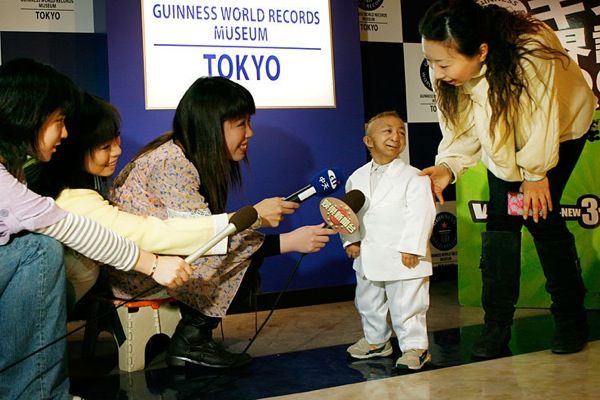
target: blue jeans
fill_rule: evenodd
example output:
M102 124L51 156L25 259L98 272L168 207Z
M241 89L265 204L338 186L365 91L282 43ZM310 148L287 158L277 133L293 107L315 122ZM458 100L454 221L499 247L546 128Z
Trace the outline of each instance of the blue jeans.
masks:
M8 366L48 344L66 333L66 280L64 270L62 245L50 237L37 234L27 233L15 236L8 244L0 247L0 391L3 399L69 399L69 392L66 351L66 338L60 341L5 370Z

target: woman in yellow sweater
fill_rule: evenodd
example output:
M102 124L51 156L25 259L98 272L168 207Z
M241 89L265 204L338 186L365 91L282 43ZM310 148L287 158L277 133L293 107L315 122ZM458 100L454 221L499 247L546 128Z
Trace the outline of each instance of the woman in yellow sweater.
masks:
M74 132L61 146L51 161L47 163L27 166L26 171L29 180L29 187L47 196L55 198L60 207L75 214L88 217L130 239L144 249L150 249L157 254L188 255L211 238L229 223L227 213L193 219L176 218L165 220L150 216L146 217L138 216L123 212L113 206L104 198L109 184L109 177L113 175L117 161L121 153L119 132L120 118L118 112L113 106L99 98L88 94L83 94L80 104L77 117L67 121L70 130ZM97 263L68 248L65 251L65 263L67 278L75 293L75 303L96 283L100 268ZM225 254L227 250L227 239L212 248L209 254Z

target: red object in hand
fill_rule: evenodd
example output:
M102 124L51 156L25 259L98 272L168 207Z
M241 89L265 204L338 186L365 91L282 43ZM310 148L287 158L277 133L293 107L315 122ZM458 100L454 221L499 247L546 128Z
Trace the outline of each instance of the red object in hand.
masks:
M515 216L523 216L524 200L524 194L519 192L509 192L507 201L508 215ZM529 216L533 216L533 211L530 207ZM540 217L543 213L540 208L539 213Z

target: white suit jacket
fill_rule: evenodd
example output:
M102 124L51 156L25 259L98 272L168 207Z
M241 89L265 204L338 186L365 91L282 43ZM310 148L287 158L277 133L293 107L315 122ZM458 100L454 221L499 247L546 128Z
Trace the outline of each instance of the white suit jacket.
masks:
M429 240L436 214L429 176L417 176L419 170L407 164L402 159L396 159L388 166L371 197L370 174L372 162L366 164L358 169L350 176L346 185L346 192L355 189L362 191L366 198L365 203L358 213L359 221L359 230L351 235L341 235L344 248L351 243L361 241L360 256L354 260L353 268L361 275L372 281L406 280L424 277L433 274L429 246ZM410 268L402 264L401 252L418 255L422 258L417 266Z

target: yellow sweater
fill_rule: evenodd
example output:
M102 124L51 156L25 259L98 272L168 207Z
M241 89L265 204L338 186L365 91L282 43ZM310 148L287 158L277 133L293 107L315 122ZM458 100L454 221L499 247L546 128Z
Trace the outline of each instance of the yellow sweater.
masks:
M113 206L96 191L87 189L64 189L56 201L58 206L72 213L84 216L96 221L102 225L135 242L140 248L153 253L185 256L191 254L221 230L228 224L228 214L222 214L189 218L175 218L164 220L151 216L143 217L124 212ZM223 239L206 254L225 254L227 250L227 239Z

